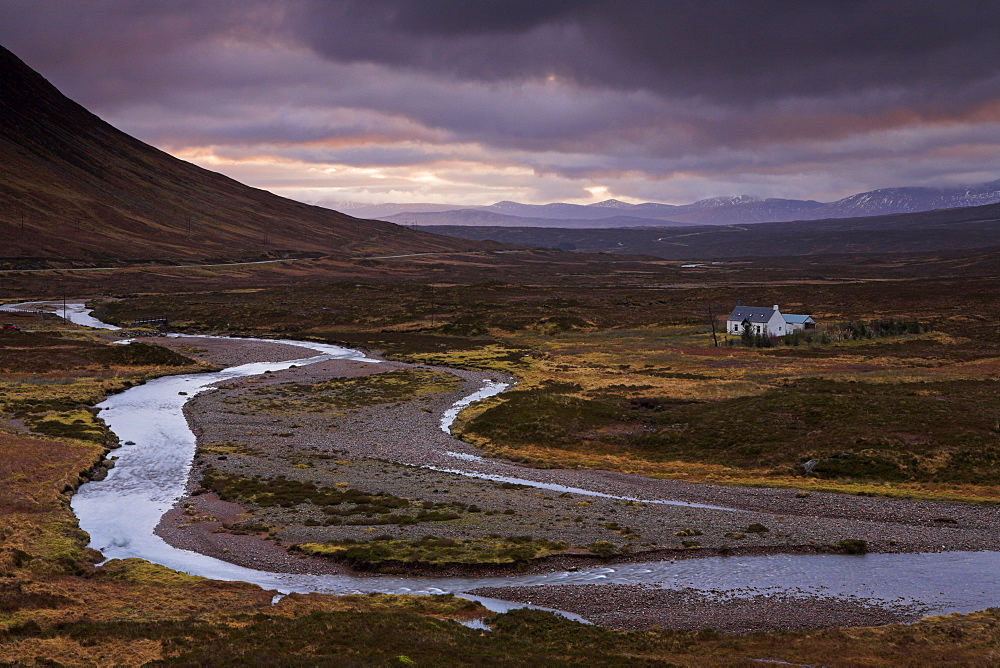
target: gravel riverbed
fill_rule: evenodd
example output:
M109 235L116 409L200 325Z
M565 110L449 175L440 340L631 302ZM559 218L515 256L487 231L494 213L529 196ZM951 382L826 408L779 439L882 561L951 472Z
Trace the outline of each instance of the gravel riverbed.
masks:
M901 605L889 606L871 601L810 596L766 595L743 593L739 595L713 595L690 590L669 590L643 586L613 585L557 586L537 587L481 588L470 593L572 612L602 626L628 630L646 629L652 627L697 631L708 629L731 634L739 634L762 631L793 631L848 626L873 626L917 621L922 616L918 607Z
M587 546L603 541L615 546L610 562L705 556L726 553L821 552L834 550L841 539L864 540L872 552L915 552L995 549L1000 509L960 504L908 501L818 493L801 496L795 490L734 487L663 480L606 471L537 469L485 458L482 452L440 430L440 415L458 399L482 387L485 380L508 381L495 373L445 369L460 380L452 391L351 410L271 411L261 403L287 383L307 384L415 368L404 363L331 360L226 383L189 401L184 411L200 443L188 489L194 492L208 467L236 476L269 478L277 475L322 486L384 493L437 508L453 504L455 519L389 525L353 516L346 524L326 525L323 510L306 502L290 508L235 506L207 494L185 497L162 521L156 532L174 545L250 567L285 572L345 572L346 566L287 553L286 545L347 539L447 537L524 536L566 542L572 553L530 566L530 571L606 562L590 554ZM486 595L578 612L596 622L622 628L665 627L749 630L891 623L911 619L915 613L838 599L789 599L748 595L736 606L690 592L602 586L599 598L577 587L505 588ZM251 361L299 359L310 352L283 343L170 338L157 341L189 355L227 366ZM508 484L474 476L503 476L586 490L618 498ZM267 531L237 532L224 528L242 522L271 528ZM654 500L715 506L671 505ZM468 574L484 575L484 569L467 569ZM756 523L767 530L748 531ZM486 571L504 573L506 566Z

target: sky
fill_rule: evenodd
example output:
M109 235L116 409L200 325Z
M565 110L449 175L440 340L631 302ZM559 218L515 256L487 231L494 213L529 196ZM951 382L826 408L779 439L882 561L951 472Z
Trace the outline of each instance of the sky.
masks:
M74 99L113 125L172 154L254 186L312 203L440 202L481 206L499 201L592 203L609 198L682 204L709 197L744 194L826 201L879 187L969 184L1000 179L1000 3L991 1L855 0L708 0L0 0L0 42Z

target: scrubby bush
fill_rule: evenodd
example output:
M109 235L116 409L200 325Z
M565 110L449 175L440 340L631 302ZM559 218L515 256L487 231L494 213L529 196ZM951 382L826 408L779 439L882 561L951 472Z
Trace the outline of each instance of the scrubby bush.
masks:
M744 347L763 348L767 348L772 347L773 344L772 339L765 334L756 334L747 326L743 331L740 338L741 342Z
M838 545L845 553L853 555L862 555L868 553L868 548L867 544L864 540L854 539L846 539L839 541Z
M917 334L931 331L930 323L922 323L916 320L905 320L901 318L893 319L862 321L849 321L832 324L827 327L826 331L832 340L855 340L868 339L909 334Z
M612 556L618 552L617 548L613 543L606 541L598 541L587 546L591 553L602 558L607 558Z

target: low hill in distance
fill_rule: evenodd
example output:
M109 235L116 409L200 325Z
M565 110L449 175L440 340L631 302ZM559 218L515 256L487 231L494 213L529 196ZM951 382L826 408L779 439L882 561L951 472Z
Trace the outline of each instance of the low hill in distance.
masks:
M625 214L596 219L584 219L534 218L502 214L480 209L461 209L452 211L436 212L409 212L384 216L385 220L405 225L431 226L436 225L453 225L499 227L550 227L574 229L587 228L599 228L658 227L684 227L692 224L661 220L654 220Z
M650 202L633 204L613 199L587 205L560 203L535 205L504 201L483 207L459 207L440 204L393 204L371 205L354 203L330 204L335 208L358 215L421 225L485 225L492 215L495 225L577 228L741 224L874 216L986 205L1000 202L1000 180L964 187L938 188L916 187L885 188L852 195L833 202L772 198L763 199L747 195L711 198L684 205L674 205Z
M346 256L465 250L485 247L479 243L442 237L384 222L361 219L276 196L173 157L114 128L68 98L9 51L0 46L0 236L1 258L67 258L87 260L179 260L256 258L301 254Z
M903 253L1000 247L1000 204L906 214L813 221L762 223L747 225L613 229L567 229L552 227L525 227L427 226L422 229L477 240L493 240L503 243L592 252L609 252L653 256L671 260L693 260L741 257L768 257L852 253Z

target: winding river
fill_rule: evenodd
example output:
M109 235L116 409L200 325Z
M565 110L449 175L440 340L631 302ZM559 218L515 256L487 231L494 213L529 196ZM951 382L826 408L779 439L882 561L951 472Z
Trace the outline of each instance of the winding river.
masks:
M90 534L92 547L101 551L107 559L137 557L191 574L222 580L250 582L277 592L461 594L479 601L495 611L527 606L462 594L480 587L567 585L641 584L671 589L685 588L725 595L750 595L766 593L847 597L887 603L918 604L929 614L976 611L1000 604L1000 552L948 552L919 554L817 555L780 555L745 557L714 557L585 568L575 571L501 577L455 578L286 574L254 570L171 546L153 532L161 517L182 494L197 444L181 410L186 400L220 381L339 358L378 364L358 351L319 343L281 340L285 344L303 347L303 359L245 364L210 373L161 377L113 396L99 405L102 418L126 445L114 451L117 461L105 480L82 485L71 501L81 527ZM507 386L493 383L455 404L441 422L446 431L457 411L471 402L500 392ZM66 317L82 325L114 328L93 318L83 304L68 304ZM459 460L475 456L452 453ZM653 499L659 503L680 503L666 499ZM472 476L459 468L447 471ZM575 493L597 493L575 488ZM518 479L522 484L543 485Z

